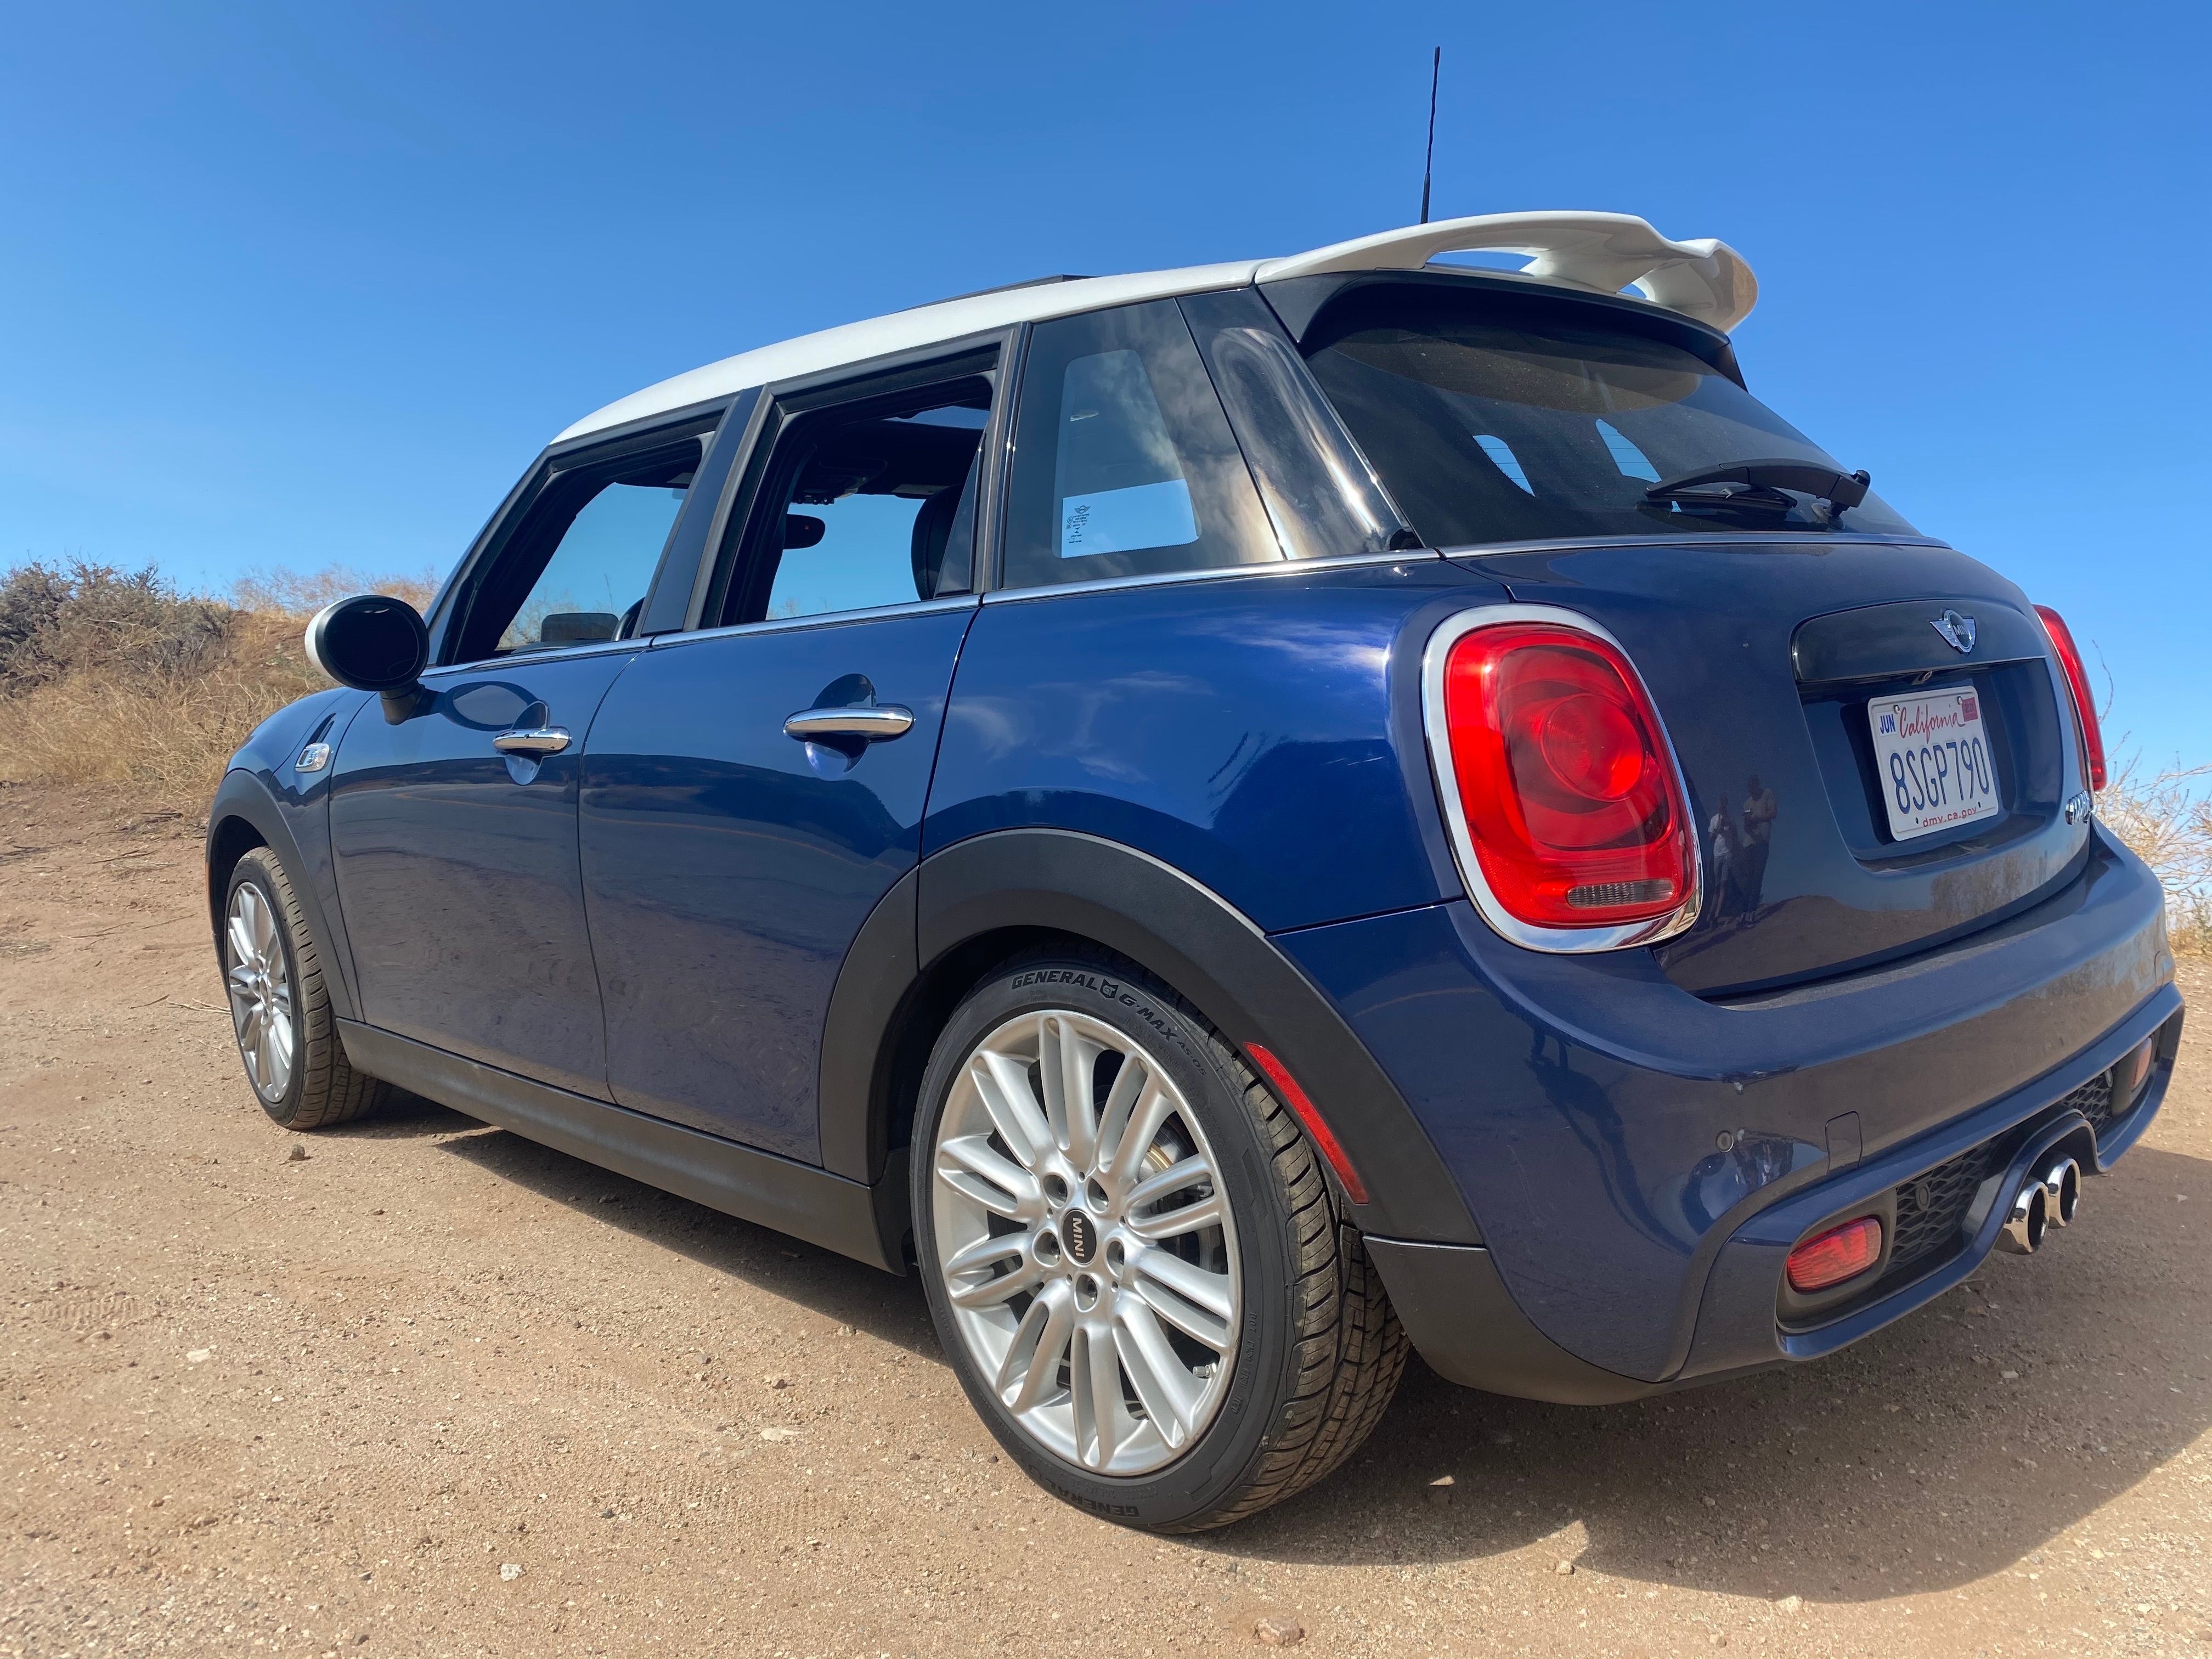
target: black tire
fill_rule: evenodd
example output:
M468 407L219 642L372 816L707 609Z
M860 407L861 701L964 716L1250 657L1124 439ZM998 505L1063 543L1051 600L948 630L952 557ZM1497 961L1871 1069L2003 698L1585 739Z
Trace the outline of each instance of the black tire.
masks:
M234 1028L256 1097L271 1120L287 1128L301 1131L326 1127L352 1120L384 1102L391 1086L356 1070L347 1060L330 1006L321 951L306 923L292 881L274 853L264 847L248 851L234 867L225 890L222 961L227 985L238 955L228 927L241 888L252 888L276 921L275 937L292 994L291 1060L281 1090L263 1088L246 1053L245 1037L234 1012Z
M922 1082L910 1165L916 1255L942 1345L972 1403L1008 1454L1042 1485L1077 1506L1121 1524L1162 1533L1194 1533L1236 1522L1303 1491L1337 1468L1370 1433L1395 1395L1409 1346L1322 1161L1292 1115L1194 1008L1133 963L1098 949L1058 948L1027 952L1003 964L969 994L940 1032ZM1090 1471L1031 1436L1001 1402L961 1334L939 1259L934 1165L939 1125L970 1053L1012 1018L1050 1010L1066 1010L1123 1031L1169 1073L1211 1145L1233 1219L1244 1293L1229 1382L1212 1419L1164 1468L1127 1478Z

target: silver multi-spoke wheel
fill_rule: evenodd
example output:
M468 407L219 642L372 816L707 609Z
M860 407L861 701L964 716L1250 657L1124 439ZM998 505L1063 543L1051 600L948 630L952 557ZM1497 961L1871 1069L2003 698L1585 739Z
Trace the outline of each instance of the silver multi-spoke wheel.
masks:
M265 1102L281 1102L289 1086L295 1065L295 1043L293 994L276 915L266 896L253 884L241 883L232 894L226 921L226 982L238 1042L251 1082Z
M1024 1013L1001 1024L970 1050L952 1084L932 1146L935 1252L953 1319L971 1358L1012 1419L1042 1448L1091 1474L1136 1476L1162 1468L1183 1452L1218 1413L1234 1366L1243 1296L1236 1231L1212 1150L1186 1100L1163 1066L1122 1031L1071 1011Z

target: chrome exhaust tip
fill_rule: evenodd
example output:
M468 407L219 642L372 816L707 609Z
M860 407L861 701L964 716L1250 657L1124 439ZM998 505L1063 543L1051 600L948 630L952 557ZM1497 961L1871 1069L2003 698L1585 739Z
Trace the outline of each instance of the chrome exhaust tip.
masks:
M2069 1225L2078 1212L2081 1188L2081 1176L2078 1163L2073 1158L2066 1158L2053 1164L2042 1177L2047 1224L2061 1227Z
M2045 1184L2032 1179L2021 1188L1997 1240L1998 1247L2010 1253L2025 1255L2033 1254L2039 1248L2050 1222L2051 1210Z

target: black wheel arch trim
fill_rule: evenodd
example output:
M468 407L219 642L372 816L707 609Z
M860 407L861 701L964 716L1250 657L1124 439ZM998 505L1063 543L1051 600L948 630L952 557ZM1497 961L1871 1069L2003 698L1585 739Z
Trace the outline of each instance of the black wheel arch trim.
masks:
M262 775L235 768L226 775L209 809L206 853L210 922L219 966L223 957L222 917L224 894L216 889L216 860L237 843L226 829L234 821L244 823L274 853L289 874L310 932L325 961L323 978L333 1016L343 1020L358 1018L349 946L343 933L323 903L315 869L304 855L286 815ZM223 861L223 880L236 863L233 855Z
M879 1183L892 1152L901 1047L933 969L969 942L996 933L1064 933L1092 940L1137 962L1187 998L1234 1044L1265 1043L1305 1088L1365 1183L1370 1202L1346 1208L1359 1231L1468 1245L1481 1242L1474 1218L1428 1136L1386 1074L1326 996L1239 909L1182 872L1144 851L1095 836L1051 828L987 832L932 853L880 900L847 957L826 1014L820 1075L821 1147L825 1169L852 1180Z

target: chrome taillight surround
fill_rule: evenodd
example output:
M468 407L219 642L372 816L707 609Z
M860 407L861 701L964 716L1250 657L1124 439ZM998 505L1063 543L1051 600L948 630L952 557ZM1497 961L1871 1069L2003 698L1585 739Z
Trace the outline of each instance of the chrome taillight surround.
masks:
M1481 606L1454 613L1437 624L1425 647L1421 673L1422 719L1437 794L1459 873L1469 897L1492 929L1516 945L1551 953L1582 954L1655 944L1680 934L1693 924L1700 909L1704 872L1703 843L1692 811L1683 827L1689 842L1691 872L1687 896L1675 909L1658 917L1631 923L1586 927L1553 927L1523 921L1504 909L1483 872L1458 790L1445 708L1444 678L1451 648L1462 637L1479 629L1505 623L1547 623L1588 635L1611 647L1637 677L1636 689L1646 704L1686 804L1691 797L1665 721L1626 648L1609 630L1586 616L1563 608L1540 605L1508 604Z

